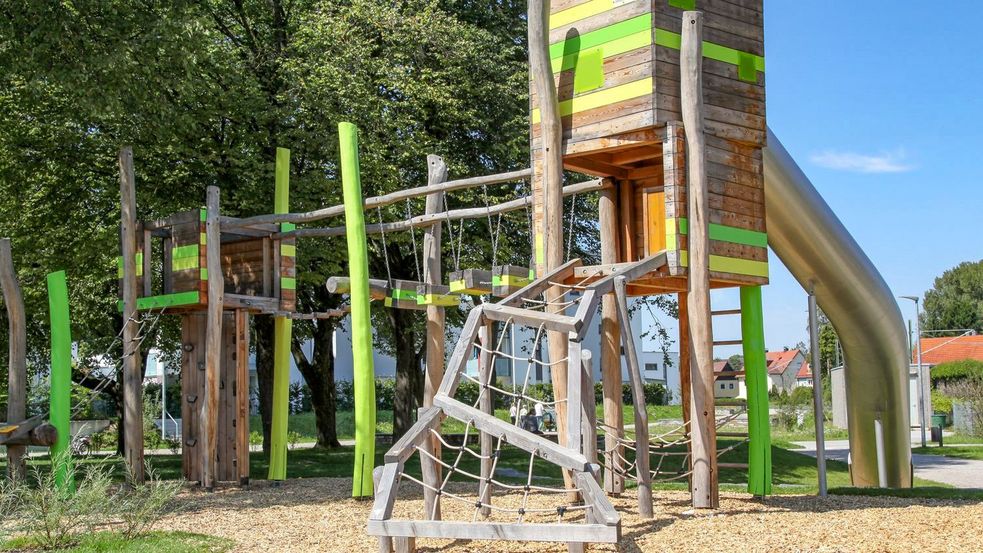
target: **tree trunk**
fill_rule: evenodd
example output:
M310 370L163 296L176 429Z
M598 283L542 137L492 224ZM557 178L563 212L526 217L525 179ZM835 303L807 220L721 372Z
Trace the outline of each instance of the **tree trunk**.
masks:
M273 377L274 368L273 329L273 318L266 316L254 317L254 333L256 345L256 367L259 410L262 424L263 440L263 450L265 454L269 455L272 419Z
M406 310L390 309L389 314L393 327L393 333L395 340L396 378L394 398L393 427L393 439L396 440L408 431L414 422L414 411L417 406L416 393L418 386L423 386L418 382L422 376L416 344L413 320L414 312Z
M299 341L295 341L292 347L294 359L310 390L312 406L315 417L317 436L316 447L332 448L341 446L337 436L336 421L336 411L335 360L333 350L333 334L334 326L325 321L316 321L312 337L314 346L313 351L313 359L309 360L303 352Z

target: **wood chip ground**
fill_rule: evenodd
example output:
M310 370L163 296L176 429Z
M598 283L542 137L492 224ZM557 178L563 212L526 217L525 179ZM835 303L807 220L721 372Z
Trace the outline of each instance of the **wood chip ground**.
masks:
M744 494L722 493L720 509L714 513L692 512L687 494L680 492L655 492L655 519L640 520L632 492L612 501L623 516L622 539L618 545L592 545L589 551L707 551L720 552L779 551L920 551L983 551L983 503L966 501L839 496L822 499L812 496L774 496L761 503ZM182 492L175 511L162 519L157 528L191 531L228 538L236 543L235 552L348 552L377 551L377 541L364 532L371 501L350 499L351 479L320 478L288 481L277 487L262 481L245 490L231 489L210 494L197 491ZM561 544L418 540L419 552L561 552L567 549ZM395 518L418 518L423 506L419 488L404 483ZM471 520L472 507L444 499L445 519ZM495 498L497 504L518 507L522 496ZM529 505L555 504L555 497L531 497ZM463 483L455 491L469 493Z

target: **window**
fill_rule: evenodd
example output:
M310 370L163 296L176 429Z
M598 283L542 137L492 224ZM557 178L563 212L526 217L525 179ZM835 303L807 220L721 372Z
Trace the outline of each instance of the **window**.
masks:
M733 390L734 388L734 383L730 383L729 385L729 389Z

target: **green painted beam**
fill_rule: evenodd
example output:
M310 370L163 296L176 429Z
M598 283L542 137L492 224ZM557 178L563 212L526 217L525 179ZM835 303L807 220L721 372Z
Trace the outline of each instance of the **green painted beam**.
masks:
M367 243L360 176L357 128L352 123L342 122L339 126L339 134L346 231L349 261L351 320L351 335L353 347L353 370L355 409L355 456L352 497L368 497L373 495L373 484L372 473L375 462L375 442L376 412L368 265Z
M274 320L274 365L271 434L270 459L268 478L272 480L285 480L287 463L289 399L289 381L292 332L292 322L290 318L277 316ZM274 213L289 213L289 176L290 150L283 148L277 148L275 166L275 188ZM281 278L281 289L294 289L294 279Z
M70 441L72 343L68 294L66 274L63 270L47 275L51 336L50 386L49 393L49 422L57 429L57 440L51 448L51 456L53 460L56 486L63 492L70 492L74 487L69 466L71 462L69 447Z
M745 377L747 389L749 450L748 492L757 496L772 494L772 469L767 369L763 322L762 293L760 285L740 288L741 320Z

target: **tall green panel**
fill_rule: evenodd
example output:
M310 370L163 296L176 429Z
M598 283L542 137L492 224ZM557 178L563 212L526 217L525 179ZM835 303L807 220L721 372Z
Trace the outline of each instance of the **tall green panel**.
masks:
M274 322L274 367L269 475L269 480L282 480L286 479L290 370L292 327L292 321L289 317L276 316ZM290 149L277 148L275 170L275 197L274 214L289 213L289 181ZM281 229L285 226L292 225L282 224Z
M355 409L355 459L352 497L364 497L373 495L372 471L374 467L376 414L371 322L367 246L358 154L358 130L352 123L339 123L340 152L350 279L351 326L354 364L353 370Z
M768 395L768 382L765 346L761 286L750 286L740 288L743 347L748 408L749 459L748 492L757 496L769 495L772 491L772 468Z
M49 421L57 429L57 440L50 450L54 465L56 485L62 490L69 490L75 487L71 480L68 466L71 461L69 457L71 402L71 383L72 343L68 294L66 274L63 270L47 275L51 336L50 389Z

